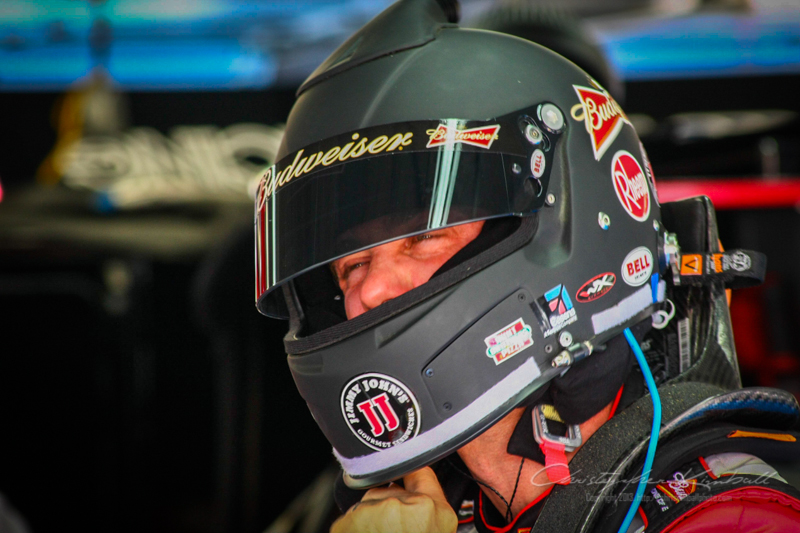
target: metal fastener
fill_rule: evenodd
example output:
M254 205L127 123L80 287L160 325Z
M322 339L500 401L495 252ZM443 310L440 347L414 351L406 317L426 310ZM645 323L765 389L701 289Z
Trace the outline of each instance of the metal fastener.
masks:
M557 368L565 366L572 364L572 358L568 351L565 350L560 353L551 361L551 365L553 368Z
M547 206L553 206L556 202L556 196L552 193L547 193L545 201Z
M653 223L653 227L655 231L659 231L660 229L660 225L658 221L659 220L654 220Z
M511 169L514 174L518 174L522 171L522 167L518 164L517 163L513 163L511 167Z
M572 345L573 341L573 337L569 331L563 331L559 337L559 343L562 347L566 348Z
M598 222L600 226L603 230L608 230L610 226L610 218L607 214L603 212L599 212L598 215Z
M431 368L429 368L425 370L425 375L428 377L432 377L434 373L433 369Z

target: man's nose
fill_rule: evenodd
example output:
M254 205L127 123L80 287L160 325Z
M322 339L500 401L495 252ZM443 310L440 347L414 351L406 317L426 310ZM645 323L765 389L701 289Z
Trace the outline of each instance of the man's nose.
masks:
M413 280L407 269L403 269L403 260L396 257L385 257L377 253L372 259L369 265L369 269L361 285L360 294L361 302L367 310L374 308L389 300L401 295L415 287Z

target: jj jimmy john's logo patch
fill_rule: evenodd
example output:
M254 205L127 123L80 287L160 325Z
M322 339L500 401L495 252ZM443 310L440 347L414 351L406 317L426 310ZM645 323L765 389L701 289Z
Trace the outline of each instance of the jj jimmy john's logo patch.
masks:
M525 324L522 318L519 319L489 336L484 340L487 347L486 354L491 359L498 365L508 359L520 352L533 345L532 330L530 326Z
M567 290L562 283L547 292L536 301L544 314L543 327L543 336L548 337L558 332L568 325L577 321L577 315Z
M623 262L621 273L624 281L629 285L634 286L638 286L642 285L649 280L653 270L653 259L652 254L647 247L642 246L633 250L628 254Z
M590 136L595 159L599 161L609 147L614 141L625 123L630 124L629 120L615 100L603 89L599 85L595 88L573 85L581 103L574 105L571 112L573 119L584 122L586 130Z
M611 167L613 185L617 196L625 211L634 219L641 222L646 221L650 213L650 196L646 177L638 161L628 151L620 150L614 156Z
M587 303L598 299L608 293L613 287L616 281L616 277L612 272L607 272L596 276L592 278L579 288L576 294L576 299L582 303Z
M357 132L352 134L351 141L341 145L335 145L325 150L321 150L311 154L305 154L303 149L297 151L293 158L287 157L277 164L267 169L262 176L259 187L259 209L263 208L263 203L280 188L295 178L299 178L321 167L326 167L372 155L403 150L403 148L412 144L413 132L400 132L389 135L380 135L372 139L362 136ZM291 159L291 163L286 163Z
M425 148L430 148L447 144L462 143L486 149L490 149L493 141L497 139L500 125L493 125L463 130L459 129L444 124L440 124L436 129L427 130L426 132L429 137L429 141Z
M369 373L354 378L343 389L341 397L341 409L346 422L354 434L367 446L376 450L386 449L406 441L418 434L420 426L420 410L415 397L407 387L392 377L375 373Z

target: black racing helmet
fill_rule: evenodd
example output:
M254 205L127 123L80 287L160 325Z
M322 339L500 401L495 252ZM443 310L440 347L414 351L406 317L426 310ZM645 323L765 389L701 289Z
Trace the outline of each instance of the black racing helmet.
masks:
M495 32L457 28L453 8L430 0L399 0L343 44L300 88L275 165L265 171L256 198L257 307L263 314L291 319L285 345L296 384L343 467L347 483L356 489L380 484L431 463L462 446L623 329L649 317L664 298L664 254L658 255L663 233L649 163L633 127L609 93L582 70L559 55L528 41ZM478 249L470 245L426 283L351 320L345 320L340 294L326 265L339 257L396 239L476 220L486 220Z

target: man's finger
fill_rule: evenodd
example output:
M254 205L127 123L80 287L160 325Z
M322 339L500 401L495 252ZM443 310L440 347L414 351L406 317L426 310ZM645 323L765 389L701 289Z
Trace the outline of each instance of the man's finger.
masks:
M442 502L447 502L445 495L436 475L429 466L407 474L403 479L405 488L408 492L425 494L430 497L435 501Z
M403 488L395 484L392 484L387 487L375 488L371 489L365 493L361 500L363 502L373 500L379 500L391 497L399 497L407 493Z

